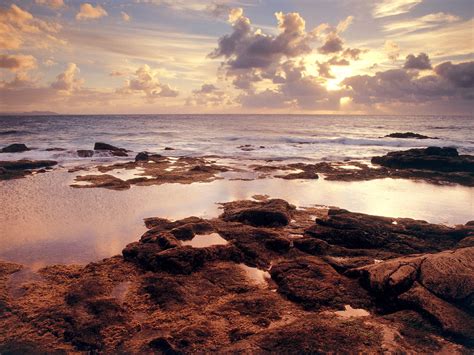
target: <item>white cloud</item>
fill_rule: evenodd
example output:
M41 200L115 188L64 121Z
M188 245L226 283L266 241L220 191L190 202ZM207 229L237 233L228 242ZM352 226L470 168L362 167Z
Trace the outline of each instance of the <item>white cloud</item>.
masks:
M409 12L413 8L424 0L384 0L374 5L373 9L372 14L375 18L379 18L384 17L397 15Z
M12 71L27 71L33 69L37 67L37 63L35 58L30 55L10 55L0 54L0 68L8 69Z
M388 23L384 25L384 32L396 32L397 35L399 35L422 30L425 29L437 27L445 24L455 22L460 20L460 17L447 13L440 12L436 13L430 14L417 18L407 20Z
M121 17L124 22L129 22L131 19L130 14L129 16L126 12L122 11L121 13Z
M89 3L84 3L80 5L80 10L76 15L76 20L83 20L98 19L102 17L107 16L108 14L102 6L98 5L94 7L94 6Z
M38 4L48 6L52 8L57 9L62 7L65 5L63 0L35 0L35 3Z

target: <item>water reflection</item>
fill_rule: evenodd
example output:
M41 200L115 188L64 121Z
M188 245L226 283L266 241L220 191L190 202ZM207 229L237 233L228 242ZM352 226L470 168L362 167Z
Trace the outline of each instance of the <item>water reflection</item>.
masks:
M185 246L191 246L195 248L202 248L209 247L215 245L225 245L229 243L217 233L210 233L212 234L195 235L192 239L187 241L183 241L182 244Z
M115 191L103 189L74 189L69 186L74 176L60 170L30 178L0 182L0 258L37 267L53 263L84 263L118 254L127 243L137 240L144 231L143 218L154 216L177 219L194 215L206 218L217 216L220 212L218 203L239 199L249 199L255 195L268 195L273 198L282 198L298 206L309 206L315 204L338 206L353 211L393 217L410 217L438 223L459 224L474 219L474 189L460 186L437 186L419 182L387 179L364 182L331 182L320 179L311 181L272 179L264 179L252 181L238 181L220 180L209 183L181 184L167 184L156 186L137 186L125 191Z

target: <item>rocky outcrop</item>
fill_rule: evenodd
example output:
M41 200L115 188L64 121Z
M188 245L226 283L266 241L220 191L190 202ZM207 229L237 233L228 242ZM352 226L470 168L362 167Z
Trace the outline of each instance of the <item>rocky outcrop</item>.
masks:
M14 144L12 144L5 147L0 150L1 153L17 153L31 150L24 144L16 143Z
M49 169L58 164L56 161L46 160L35 160L37 161L23 159L16 161L0 161L0 180L7 180L11 179L24 177L34 172L45 172L45 169Z
M288 225L291 219L291 214L295 207L282 200L274 199L263 202L246 201L245 203L231 203L223 204L224 208L224 213L220 216L223 220L243 223L258 227L276 227Z
M422 221L405 218L396 218L381 217L351 212L340 209L329 209L328 218L316 220L316 224L306 230L305 235L322 240L332 245L349 249L355 249L376 250L396 254L406 254L434 252L456 247L457 243L463 239L474 234L474 229L469 226L462 226L450 227L442 225L435 225Z
M128 156L127 151L126 149L117 147L109 144L98 142L96 142L94 146L94 150L102 151L106 151L110 152L111 155L118 156Z
M474 157L469 155L459 155L455 148L428 147L424 149L412 149L404 151L391 152L384 156L376 157L372 158L372 163L391 168L402 169L415 169L428 170L442 172L465 172L474 173Z
M411 132L406 132L404 133L398 132L394 133L392 133L385 136L385 137L389 138L393 138L412 139L437 139L439 138L434 138L424 135Z
M413 307L427 314L438 322L444 331L462 339L468 343L474 345L474 247L457 249L453 251L444 251L440 253L398 258L367 266L350 270L349 274L359 276L363 285L391 307L395 301L402 307Z
M128 244L121 255L84 265L56 265L43 268L31 281L14 276L20 266L0 263L0 352L11 353L51 352L130 353L340 353L362 352L415 353L423 352L472 353L473 285L473 249L460 244L471 237L472 226L466 225L451 228L408 219L393 219L353 213L343 210L318 208L296 209L284 201L260 198L260 201L239 201L223 204L224 212L219 218L205 219L194 217L173 221L157 217L145 219L147 230L137 242ZM198 234L200 238L217 233L228 242L224 245L213 245L194 247L184 244ZM271 218L257 219L242 212L267 209L277 213ZM291 219L288 224L274 223L282 220L281 214Z

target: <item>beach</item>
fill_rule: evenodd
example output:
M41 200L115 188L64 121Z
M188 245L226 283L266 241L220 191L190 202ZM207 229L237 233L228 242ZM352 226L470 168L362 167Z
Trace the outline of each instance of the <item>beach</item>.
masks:
M145 115L114 115L110 116L52 116L0 117L0 195L0 286L0 325L11 332L0 332L0 341L9 350L29 352L31 343L45 351L153 352L290 352L305 349L348 352L411 351L419 350L465 352L473 345L474 233L474 149L472 116L453 116ZM12 333L16 341L7 342Z

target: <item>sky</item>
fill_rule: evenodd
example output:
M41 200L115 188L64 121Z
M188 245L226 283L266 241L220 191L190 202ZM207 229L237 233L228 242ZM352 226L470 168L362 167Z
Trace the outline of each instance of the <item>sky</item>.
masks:
M32 0L14 1L0 0L0 112L49 111L78 114L226 113L442 114L472 114L474 99L474 0L160 0L107 0L86 2L73 0Z

